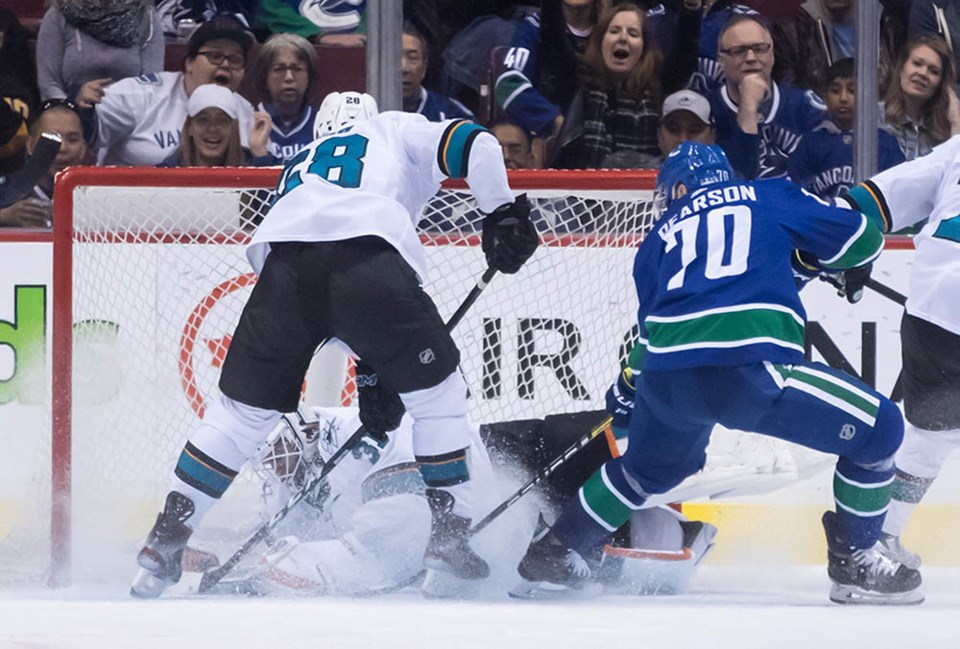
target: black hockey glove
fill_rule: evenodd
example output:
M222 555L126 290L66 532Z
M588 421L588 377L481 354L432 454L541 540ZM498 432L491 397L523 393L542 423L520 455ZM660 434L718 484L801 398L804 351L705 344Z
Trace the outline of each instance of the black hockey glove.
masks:
M867 265L846 269L841 273L839 279L838 294L845 297L850 304L854 304L860 301L862 297L866 283L870 276L872 271L872 264L865 264Z
M627 429L634 407L636 393L631 368L625 368L620 374L617 381L609 388L606 394L606 406L608 414L612 417L612 424L614 428Z
M400 424L405 408L398 394L380 382L373 368L360 359L356 363L356 381L359 406L359 419L372 438L379 442L385 443L387 439L386 433L396 429Z
M508 274L516 273L535 251L539 244L539 238L535 227L529 219L529 205L526 194L520 194L513 203L501 206L484 218L482 228L482 248L489 266L500 272Z

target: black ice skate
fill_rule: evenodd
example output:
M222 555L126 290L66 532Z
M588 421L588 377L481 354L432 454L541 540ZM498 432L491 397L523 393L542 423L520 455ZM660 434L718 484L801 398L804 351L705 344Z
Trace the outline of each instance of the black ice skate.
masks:
M424 559L424 566L429 569L447 572L462 579L483 579L489 576L490 570L486 561L474 552L468 543L467 533L470 527L471 520L452 514L454 497L444 490L427 488L426 493L432 516L432 528L431 535Z
M508 593L512 597L523 599L549 599L596 595L601 588L591 580L592 572L586 560L577 552L564 546L553 534L541 516L533 539L518 567L518 572L524 581Z
M147 538L145 545L138 554L137 561L140 567L134 579L130 592L132 596L140 598L156 598L168 587L178 582L182 573L182 557L192 530L185 523L195 511L193 502L187 497L173 490L167 496L163 511L159 515Z
M920 572L907 566L886 552L880 540L870 549L852 549L845 546L835 531L835 512L826 512L822 519L828 542L828 575L833 583L830 594L831 601L844 604L903 605L923 603L924 597L918 590L922 582Z

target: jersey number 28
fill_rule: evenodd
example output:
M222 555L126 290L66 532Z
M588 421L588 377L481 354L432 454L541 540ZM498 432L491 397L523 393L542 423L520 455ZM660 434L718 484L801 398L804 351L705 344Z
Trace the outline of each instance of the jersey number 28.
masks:
M358 134L330 137L324 140L315 149L305 148L288 162L283 171L279 180L277 192L278 198L303 183L303 173L316 175L326 181L344 188L357 188L361 183L363 171L363 161L368 145L368 138Z
M742 274L746 271L750 246L752 211L747 205L733 205L716 208L706 213L702 219L700 214L695 214L676 223L666 235L665 253L669 253L678 246L678 233L680 241L681 269L668 280L667 289L672 290L682 287L688 267L698 258L697 244L697 234L702 220L706 221L707 232L706 243L706 257L704 265L704 276L708 279L715 279Z

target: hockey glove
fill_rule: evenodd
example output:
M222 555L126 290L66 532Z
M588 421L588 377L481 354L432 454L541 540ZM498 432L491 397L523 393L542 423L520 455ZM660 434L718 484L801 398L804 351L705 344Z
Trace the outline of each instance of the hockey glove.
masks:
M397 428L400 424L405 408L398 394L380 382L373 368L361 360L356 361L356 381L359 406L359 417L361 422L373 439L384 444L387 439L386 433Z
M850 304L854 304L860 301L862 297L866 283L870 276L872 271L872 264L865 264L867 265L846 269L840 275L840 286L837 294L845 297Z
M529 205L526 194L520 194L513 203L501 206L484 218L482 226L482 247L488 266L506 274L516 273L535 251L539 244L539 238L535 227L529 219Z
M627 429L634 407L636 393L631 369L627 366L620 374L617 381L609 388L606 394L606 408L612 419L613 428Z
M791 263L795 284L798 290L802 289L809 281L816 278L821 272L821 268L814 254L796 249L791 255Z

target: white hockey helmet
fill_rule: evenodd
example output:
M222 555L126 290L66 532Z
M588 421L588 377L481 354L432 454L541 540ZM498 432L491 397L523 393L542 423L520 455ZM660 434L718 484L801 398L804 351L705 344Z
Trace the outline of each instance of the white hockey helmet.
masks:
M376 101L371 95L365 93L351 92L332 92L325 97L315 117L313 135L316 140L353 123L367 120L379 113Z

